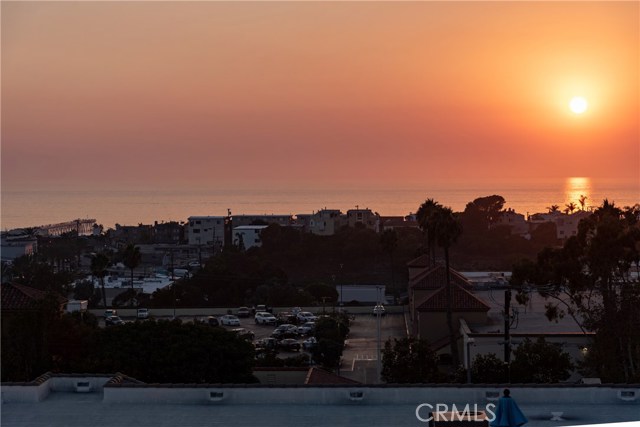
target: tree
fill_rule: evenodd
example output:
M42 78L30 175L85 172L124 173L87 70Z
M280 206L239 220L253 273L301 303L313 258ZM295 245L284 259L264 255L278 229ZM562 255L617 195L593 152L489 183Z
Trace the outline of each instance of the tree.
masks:
M141 262L142 257L139 248L133 244L128 244L125 248L123 252L123 262L125 266L131 270L131 290L135 289L134 288L133 282L134 280L134 270Z
M571 374L574 367L569 354L563 351L561 344L549 343L542 337L540 337L534 342L526 338L514 351L514 359L510 366L512 381L520 383L556 383L567 379Z
M562 248L542 250L535 263L516 265L511 285L525 289L531 285L548 300L547 315L552 321L569 314L584 330L596 332L586 358L584 369L608 382L630 382L640 380L640 327L640 312L634 308L640 305L640 288L638 278L630 275L631 265L640 265L640 229L635 215L629 213L633 208L620 209L606 199L594 213L580 222L577 235L568 239Z
M583 195L580 195L578 202L579 202L581 210L584 211L586 206L586 200L588 199L587 196Z
M406 338L388 340L382 352L382 380L388 383L429 383L440 382L444 377L438 372L438 358L434 351L430 348L428 341L411 337L404 337Z
M503 382L505 369L504 362L493 353L482 355L477 355L474 359L471 368L471 379L473 383L499 383Z
M570 214L574 212L577 208L576 204L573 202L571 202L565 205L565 213Z
M555 204L548 207L547 208L550 214L551 213L559 212L560 206Z
M93 276L99 278L101 286L102 298L103 303L103 307L106 307L106 295L104 283L104 278L107 273L107 269L110 263L109 257L104 253L99 253L91 257L91 264L90 268Z
M390 262L391 280L393 296L394 296L394 303L398 296L396 291L393 272L394 268L393 261L393 252L397 249L398 245L398 238L397 234L394 229L388 229L383 232L380 237L380 242L382 246L383 250L389 254Z
M501 196L497 195L492 195L483 197L477 198L466 205L464 213L462 215L466 232L471 232L479 234L484 234L490 229L492 224L497 220L501 213L505 203L505 199Z
M431 262L435 262L435 226L434 215L442 206L433 199L427 199L419 208L416 214L417 222L424 233L427 246L427 254L430 258Z
M434 213L435 233L435 237L438 244L444 251L445 260L446 276L447 324L449 331L449 337L451 349L451 353L453 365L457 366L459 362L458 346L456 340L456 331L454 328L452 316L452 309L453 305L450 272L449 248L455 242L462 233L462 227L450 208L446 207L442 207Z

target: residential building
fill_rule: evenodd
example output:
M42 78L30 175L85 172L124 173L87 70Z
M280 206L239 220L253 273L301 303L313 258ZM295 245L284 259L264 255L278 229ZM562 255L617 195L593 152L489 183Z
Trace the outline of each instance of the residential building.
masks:
M375 213L367 208L365 209L356 209L348 210L346 215L347 217L347 225L352 228L356 227L361 226L374 231L377 232L379 231L380 222L380 218L379 214Z
M558 211L543 213L537 213L529 216L528 220L530 233L543 223L551 222L556 225L557 234L557 238L563 240L567 239L570 237L577 235L578 225L581 220L590 216L592 212L580 210L572 213L565 213Z
M188 243L191 245L202 245L211 246L217 248L222 248L226 242L225 239L225 234L228 217L226 216L192 216L188 218L187 234L188 238Z
M266 214L262 215L232 215L232 221L233 227L243 226L250 225L264 225L277 224L281 226L288 226L295 222L294 221L292 215L269 215Z
M309 226L309 231L314 234L327 236L328 235L333 235L341 228L348 225L348 222L339 209L326 209L326 208L312 214Z
M491 228L502 226L509 227L511 235L517 235L524 236L528 235L529 231L529 225L525 218L525 216L516 212L512 209L508 209L499 213L495 219L495 221L491 224Z
M262 244L260 233L269 225L247 225L243 226L233 227L233 244L237 246L242 247L245 249L249 249L253 247L260 247Z

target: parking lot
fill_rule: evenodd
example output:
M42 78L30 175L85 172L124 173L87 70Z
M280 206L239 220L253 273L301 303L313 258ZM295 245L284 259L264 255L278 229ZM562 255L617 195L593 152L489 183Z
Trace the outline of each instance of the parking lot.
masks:
M350 332L345 344L340 370L340 375L365 383L378 383L377 360L378 339L377 334L377 318L368 311L364 309L364 313L353 315L350 327ZM384 343L391 338L401 338L407 335L404 313L397 310L389 312L380 318L380 346L384 349ZM248 317L240 317L240 326L221 326L227 329L232 329L241 327L253 332L256 340L270 337L276 327L275 325L257 325L252 314ZM206 321L208 315L196 315L188 314L183 310L177 310L176 317L186 323L196 320ZM136 320L134 312L129 310L123 310L120 317L126 322ZM306 352L302 351L279 351L278 358L292 357ZM172 320L173 315L163 315L168 311L160 312L151 312L154 319ZM214 317L220 317L227 310L218 310ZM99 315L100 326L104 326L104 318ZM307 337L298 337L297 341L301 343ZM122 315L124 312L131 315ZM315 314L320 314L317 310Z

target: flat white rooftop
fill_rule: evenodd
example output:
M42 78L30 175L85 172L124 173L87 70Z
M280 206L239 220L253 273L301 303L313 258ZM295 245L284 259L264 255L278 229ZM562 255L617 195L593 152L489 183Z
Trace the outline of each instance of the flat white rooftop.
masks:
M164 385L142 384L131 381L109 384L112 380L106 377L81 377L50 376L31 384L2 384L2 426L94 426L98 427L149 426L227 426L275 427L290 426L302 427L347 426L351 427L390 426L427 426L416 418L416 410L420 404L440 404L462 408L468 404L484 411L487 404L493 403L504 386L492 385L396 386L392 385L348 387L340 386L319 386L189 385L182 384ZM529 420L528 426L548 427L632 421L640 421L640 385L614 386L515 386L510 386L512 394ZM90 384L91 392L85 393L75 392L75 384L79 381ZM552 421L552 412L562 413L561 420ZM420 416L428 416L429 409L424 409Z

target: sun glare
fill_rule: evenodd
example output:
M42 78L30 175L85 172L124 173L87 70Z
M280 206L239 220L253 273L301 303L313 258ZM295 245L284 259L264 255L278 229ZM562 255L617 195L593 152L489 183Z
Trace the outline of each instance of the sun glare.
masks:
M569 106L572 112L576 114L581 114L585 112L587 110L588 104L586 99L582 97L578 96L572 98L569 104Z

